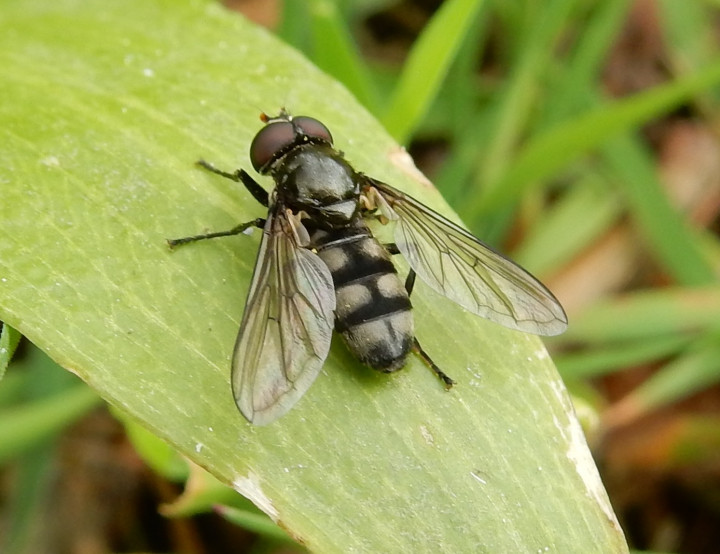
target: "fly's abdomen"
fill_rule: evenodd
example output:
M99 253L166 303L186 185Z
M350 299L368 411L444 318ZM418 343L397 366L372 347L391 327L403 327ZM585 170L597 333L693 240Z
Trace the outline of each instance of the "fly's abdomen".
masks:
M387 251L368 231L364 226L334 231L322 236L318 254L331 271L336 292L336 330L341 333L349 349L362 362L380 371L391 372L403 366L413 343L414 331L410 300Z

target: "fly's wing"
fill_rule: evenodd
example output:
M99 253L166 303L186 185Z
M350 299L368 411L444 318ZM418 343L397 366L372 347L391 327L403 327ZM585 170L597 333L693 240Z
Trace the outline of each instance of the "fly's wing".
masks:
M420 278L432 288L470 311L504 326L530 333L549 336L562 333L567 328L567 318L562 307L552 293L530 274L457 225L451 222L418 201L386 184L368 178L368 185L376 189L398 217L394 233L397 247Z
M329 350L334 322L335 295L330 271L317 255L297 245L291 229L293 224L283 212L271 210L265 225L250 290L233 356L232 369L232 384L235 400L242 414L252 423L262 425L272 422L287 412L307 390L320 372Z

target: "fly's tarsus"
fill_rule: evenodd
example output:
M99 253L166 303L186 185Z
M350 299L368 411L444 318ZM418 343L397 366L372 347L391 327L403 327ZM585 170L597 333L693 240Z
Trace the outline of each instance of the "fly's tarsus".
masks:
M201 159L196 162L196 165L211 172L236 182L243 182L239 174L244 170L237 170L232 173L221 170L217 168L212 164L202 159Z

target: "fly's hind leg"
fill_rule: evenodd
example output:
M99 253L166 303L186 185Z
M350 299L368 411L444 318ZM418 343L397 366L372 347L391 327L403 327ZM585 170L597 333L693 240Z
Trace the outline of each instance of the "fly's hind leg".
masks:
M433 371L443 382L446 388L449 389L455 384L455 381L442 371L434 362L422 347L416 337L413 337L413 344L412 349ZM414 287L416 274L411 268L405 282L405 287L409 297Z
M456 382L446 374L438 367L424 350L416 338L414 336L413 341L412 351L416 353L433 371L443 382L446 388L450 389Z
M450 389L456 382L446 374L438 367L424 350L418 341L416 337L413 337L413 345L411 349L424 361L443 382L446 388ZM409 297L413 290L416 278L416 273L411 267L405 281L405 288ZM399 249L395 243L388 243L383 245L391 255L396 255L401 253Z

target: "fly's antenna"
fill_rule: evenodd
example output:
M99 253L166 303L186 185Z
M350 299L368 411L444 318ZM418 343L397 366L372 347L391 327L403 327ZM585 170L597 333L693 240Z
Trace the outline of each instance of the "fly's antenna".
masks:
M268 123L282 121L288 122L292 122L293 118L291 114L287 111L285 107L281 107L279 114L275 116L271 116L264 112L261 112L260 118L262 122L266 124Z

